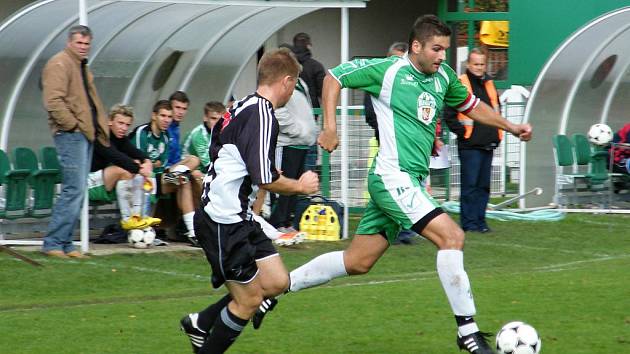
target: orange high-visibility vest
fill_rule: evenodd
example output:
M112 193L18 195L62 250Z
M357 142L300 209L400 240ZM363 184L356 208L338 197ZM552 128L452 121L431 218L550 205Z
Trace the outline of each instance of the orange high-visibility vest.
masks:
M490 99L492 108L497 112L499 112L499 104L498 95L493 80L488 80L484 82L484 87ZM469 139L472 134L474 121L465 115L459 112L458 116L458 120L463 126L465 130L465 139ZM463 85L467 87L468 92L472 94L472 86L467 74L462 74L459 78ZM503 131L500 129L498 129L498 134L499 140L502 140Z

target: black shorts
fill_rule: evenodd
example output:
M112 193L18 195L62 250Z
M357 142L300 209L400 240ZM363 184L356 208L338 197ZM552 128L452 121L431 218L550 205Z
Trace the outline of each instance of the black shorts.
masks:
M213 221L200 207L195 213L194 222L195 233L198 240L205 253L207 259L211 266L212 272L212 284L214 288L218 288L226 281L233 281L241 283L247 283L254 279L258 272L256 261L277 254L272 242L264 233L258 223L254 221L244 221L233 224L220 224Z

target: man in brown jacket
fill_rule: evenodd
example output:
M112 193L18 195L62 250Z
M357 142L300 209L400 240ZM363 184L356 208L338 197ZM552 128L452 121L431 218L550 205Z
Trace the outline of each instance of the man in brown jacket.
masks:
M52 216L44 242L42 251L47 255L62 258L82 258L87 257L73 248L72 235L80 215L83 200L87 186L87 177L90 170L94 139L98 139L103 146L109 146L109 131L107 123L107 116L93 82L93 77L87 66L87 60L92 38L91 30L87 26L78 25L70 28L66 48L51 58L44 68L42 76L44 106L48 113L48 119L63 172L62 191L53 208Z

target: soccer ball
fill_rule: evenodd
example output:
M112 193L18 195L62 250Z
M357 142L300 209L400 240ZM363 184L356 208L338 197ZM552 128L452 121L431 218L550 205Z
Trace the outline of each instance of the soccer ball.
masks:
M151 246L154 240L156 235L154 229L151 227L143 229L134 229L129 231L128 236L128 240L131 246L135 248L143 249Z
M514 321L503 326L496 336L496 348L498 354L538 354L540 351L542 343L536 330L531 326L523 322L518 321Z
M591 126L589 130L587 135L588 139L592 144L599 145L605 145L609 143L613 137L613 133L610 127L605 124L599 123Z

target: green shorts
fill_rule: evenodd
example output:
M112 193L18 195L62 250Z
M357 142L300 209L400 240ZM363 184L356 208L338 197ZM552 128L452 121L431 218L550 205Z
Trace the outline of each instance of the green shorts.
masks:
M88 176L88 197L90 201L108 202L112 202L116 200L116 194L114 190L110 191L107 191L104 185L103 176L103 169L95 172L91 172Z
M410 229L415 224L420 222L422 228L435 217L443 212L439 205L427 192L423 184L419 179L415 178L404 172L400 172L384 175L377 175L371 171L368 176L368 190L370 194L370 199L355 234L367 235L384 233L390 243L395 239L401 229Z

